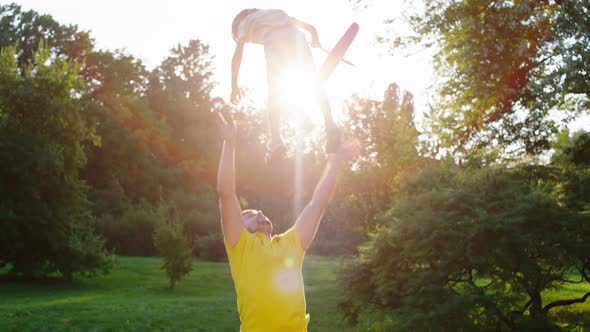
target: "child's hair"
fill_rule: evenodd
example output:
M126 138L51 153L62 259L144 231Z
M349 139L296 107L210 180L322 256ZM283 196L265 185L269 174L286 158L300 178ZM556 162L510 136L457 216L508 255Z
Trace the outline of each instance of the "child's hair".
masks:
M237 42L238 27L242 20L249 14L258 10L257 8L251 8L249 9L245 9L238 13L232 22L232 36L235 42L236 40Z

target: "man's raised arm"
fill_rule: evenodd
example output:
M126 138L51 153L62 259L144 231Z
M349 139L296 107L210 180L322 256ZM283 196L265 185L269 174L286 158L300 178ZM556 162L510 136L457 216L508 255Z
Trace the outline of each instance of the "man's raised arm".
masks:
M221 129L224 140L218 171L217 180L217 189L219 201L222 229L225 241L233 247L237 244L242 230L241 211L240 205L236 194L235 183L235 151L236 131L233 118L227 109L217 112L217 121Z
M343 145L337 153L329 155L328 162L324 170L324 172L315 189L311 200L298 217L295 224L300 237L301 244L303 249L307 250L315 236L321 219L335 190L338 176L346 166L348 161L358 152L358 142L346 145Z

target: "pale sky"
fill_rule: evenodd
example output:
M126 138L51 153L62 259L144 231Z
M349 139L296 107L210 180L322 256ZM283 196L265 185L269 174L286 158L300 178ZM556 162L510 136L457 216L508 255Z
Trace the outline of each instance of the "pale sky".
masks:
M331 48L352 22L359 22L360 30L345 57L356 64L356 68L340 64L328 83L328 90L336 116L339 108L343 108L342 99L355 91L364 97L381 99L384 90L389 83L396 82L405 90L410 90L414 94L418 123L427 104L429 85L433 83L434 75L430 59L432 51L419 51L409 55L399 54L392 56L387 54L387 46L377 43L376 35L385 32L384 19L400 19L403 6L407 6L407 0L366 0L368 8L355 8L349 0L256 0L250 1L230 0L200 1L178 0L157 1L151 0L8 0L0 0L1 4L16 2L26 10L31 9L43 14L49 14L61 24L75 24L83 30L89 30L98 48L113 50L122 49L143 61L148 68L156 67L175 45L187 43L191 39L198 39L210 46L210 51L214 56L214 80L219 83L213 94L229 100L230 72L231 59L235 45L231 35L231 20L241 10L247 8L280 8L292 16L315 25L319 32L320 40L325 48ZM239 85L251 89L259 96L263 96L266 91L264 56L261 46L249 45L245 49ZM573 130L588 127L590 122L588 118L571 126ZM313 51L318 68L326 55L320 51ZM400 25L395 25L394 29L405 29Z
M403 0L386 1L366 0L371 5L368 9L356 8L348 0L260 0L250 1L228 0L204 1L172 0L163 1L115 0L15 0L24 8L51 15L62 24L75 24L84 30L90 30L98 48L113 50L122 49L142 60L149 69L160 63L172 48L179 43L186 44L189 39L198 39L210 45L210 52L215 55L214 66L215 79L219 84L214 93L228 100L229 96L231 58L235 44L231 36L231 21L240 10L247 8L279 8L285 10L289 15L316 25L323 47L330 49L353 21L360 24L359 33L345 56L357 66L355 68L340 63L327 88L335 110L342 107L342 98L356 92L365 97L380 99L387 85L395 81L405 90L411 91L415 96L417 110L425 110L426 89L431 79L432 73L428 52L421 52L410 57L399 56L393 57L387 55L387 47L376 42L376 34L384 31L383 19L399 17ZM265 63L262 47L254 45L246 45L240 76L240 85L254 90L262 96L265 92ZM317 68L325 58L325 54L318 50L313 50ZM1 0L0 4L13 2Z

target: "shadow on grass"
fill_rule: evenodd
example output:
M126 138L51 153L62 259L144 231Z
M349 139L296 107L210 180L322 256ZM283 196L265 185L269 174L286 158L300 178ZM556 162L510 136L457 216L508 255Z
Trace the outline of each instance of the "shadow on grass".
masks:
M77 283L77 280L68 281L64 278L60 276L26 276L15 274L9 273L4 274L0 274L0 282L5 283L21 283L44 284L73 284Z
M576 332L588 331L588 328L590 328L590 315L588 315L588 312L572 310L562 309L551 314L556 323L565 331Z

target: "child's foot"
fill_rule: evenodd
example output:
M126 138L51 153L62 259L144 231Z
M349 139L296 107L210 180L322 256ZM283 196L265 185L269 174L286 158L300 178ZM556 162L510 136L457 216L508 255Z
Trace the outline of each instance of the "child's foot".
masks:
M326 129L327 138L325 150L326 150L326 154L336 153L339 149L341 144L341 132L339 128L335 126Z
M287 151L286 147L282 141L277 141L279 142L272 142L268 143L265 158L265 163L268 165L277 160L280 159L284 158L285 155Z

